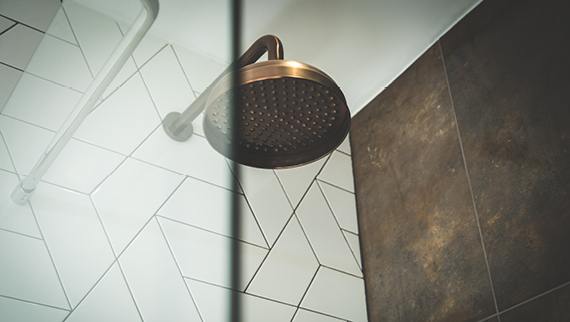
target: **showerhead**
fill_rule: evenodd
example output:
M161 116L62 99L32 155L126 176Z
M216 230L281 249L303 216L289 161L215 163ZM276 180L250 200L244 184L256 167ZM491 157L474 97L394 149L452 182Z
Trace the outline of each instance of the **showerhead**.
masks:
M211 86L198 97L184 113L170 112L163 121L163 127L170 137L178 141L186 141L192 134L191 122L205 108L203 128L206 138L213 148L231 160L246 165L261 168L287 168L302 165L319 159L331 152L342 143L348 133L350 126L350 113L344 96L337 84L324 72L310 65L290 60L283 60L283 47L281 41L275 36L267 35L260 38L235 62L213 82ZM269 61L255 63L266 51ZM237 88L233 87L237 78Z
M305 164L317 160L331 152L343 141L348 132L350 124L350 114L343 94L335 82L321 70L303 63L287 60L271 60L247 65L237 71L240 81L236 93L239 97L237 101L239 105L232 109L230 73L215 85L208 98L203 127L207 140L218 152L239 163L260 168L286 168ZM230 119L232 115L237 118L235 123ZM237 131L232 131L232 125L237 126Z

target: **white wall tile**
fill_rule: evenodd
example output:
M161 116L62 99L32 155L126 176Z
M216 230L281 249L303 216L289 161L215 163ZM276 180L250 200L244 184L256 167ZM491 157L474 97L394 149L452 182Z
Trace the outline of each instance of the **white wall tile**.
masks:
M11 172L15 172L15 170L9 153L5 143L4 142L3 136L0 130L0 169L6 170Z
M157 222L153 219L145 228L119 260L122 266L128 283L145 322L154 322L201 321L189 292L164 239Z
M0 310L3 321L18 322L40 321L45 322L62 322L69 313L69 311L30 303L11 299L10 298L0 297Z
M323 158L312 163L295 168L278 170L274 170L278 176L293 207L296 208L299 202L317 175L321 170L327 158Z
M240 239L263 247L268 247L257 223L243 195L191 178L187 178L181 186L158 212L159 215L166 217L227 236L231 236L231 197L239 198L241 207L240 208L241 225L242 229Z
M321 264L359 276L363 275L345 239L318 186L314 182L296 211L302 226L307 235L309 241L313 247Z
M83 92L91 82L93 78L90 73L83 55L81 51L78 47L60 39L46 34L42 39L26 68L26 71L33 74L47 79L57 83L77 90Z
M362 269L360 246L359 236L350 232L346 231L343 231L343 232L354 255L360 268Z
M34 210L44 237L72 306L74 308L109 267L115 258L102 226L90 200L89 196L72 192L52 185L40 182L30 202Z
M0 228L39 238L41 237L34 215L29 205L30 204L20 205L13 203L10 197L12 192L19 183L18 177L14 174L3 171L0 171Z
M46 173L43 180L66 187L67 188L89 194L110 174L118 167L125 158L125 156L76 140L71 139L67 144Z
M118 265L114 264L82 302L74 310L66 322L91 322L110 321L133 322L141 321L141 319Z
M55 270L47 250L43 241L13 233L0 230L0 270L0 295L4 295L61 308L69 308L69 306Z
M240 321L257 322L265 322L269 321L276 322L286 322L290 321L295 311L295 307L252 296L246 294L234 292L230 290L188 279L186 279L188 285L197 303L198 308L205 322L229 321L229 300L231 296L239 298L242 316Z
M249 293L280 301L294 305L298 305L302 298L318 267L318 263L306 239L296 218L293 217L280 237L246 291Z
M141 70L142 75L162 118L172 111L182 112L193 102L195 98L192 90L173 51L171 46L168 46L163 49L146 64Z
M161 122L157 112L143 83L141 77L137 74L127 81L124 86L110 96L93 111L90 114L81 125L75 135L75 137L129 156L147 137Z
M182 272L183 276L227 287L232 287L230 278L232 263L231 259L232 247L231 238L225 237L166 219L158 219L160 224ZM243 291L266 256L268 250L241 242L236 241L239 245L239 254L241 261L241 273L238 290Z
M137 66L140 68L145 64L165 46L169 43L166 40L153 34L152 31L152 26L151 28L144 37L136 48L132 55ZM123 22L119 22L119 27L121 28L123 35L127 32L131 25Z
M20 79L22 72L16 69L0 64L0 75L2 75L0 78L0 111L1 113L5 105L17 84Z
M53 36L61 39L71 43L77 45L77 42L70 26L69 21L65 12L62 7L60 7L54 17L49 27L46 31L46 33Z
M67 118L81 97L80 93L30 74L24 73L6 104L3 113L23 121L31 123L57 132Z
M44 35L40 32L20 24L18 24L0 36L0 61L11 66L21 69L25 69ZM3 12L0 4L0 12Z
M115 252L119 254L127 245L182 181L182 176L136 160L128 158L92 195L93 201L106 229Z
M17 23L13 21L5 18L4 17L0 17L0 33L4 32L6 30L16 24Z
M67 1L63 5L82 51L93 75L96 76L106 61L110 56L123 37L120 29L115 20L96 11L87 8L72 1ZM128 78L136 72L136 66L130 57L119 73L109 86L108 90L104 93L104 97L108 96L113 90L117 88Z
M299 309L292 322L336 322L345 321L347 320L342 320L329 316L317 313L303 309Z
M244 190L245 195L248 200L269 244L273 245L277 237L292 214L293 211L281 186L275 174L272 170L259 169L243 166L241 169L241 175L240 182Z
M365 302L364 283L363 279L358 278L344 274L340 272L329 269L325 267L321 267L318 272L307 293L301 305L301 307L320 312L325 312L330 315L356 322L362 322L367 321L367 315Z
M327 163L318 177L320 179L324 181L345 189L349 191L354 192L354 186L352 166L352 162L351 157L344 154L334 151L331 156Z
M224 157L215 151L203 137L193 135L187 142L179 142L172 139L167 135L162 127L158 127L155 131L134 153L133 157L162 167L230 189L233 177Z
M338 221L341 228L348 230L355 233L359 233L357 216L355 195L344 190L338 188L325 182L321 182L317 181L325 196L329 205L332 209L333 213Z
M0 4L0 11L2 14L15 20L29 25L44 31L46 30L61 4L61 2L57 0L3 0Z
M4 138L9 151L15 164L16 170L19 174L27 174L33 167L48 145L54 135L54 133L23 122L0 115L0 130Z
M194 91L202 93L226 68L223 64L219 63L188 49L177 45L173 45L175 51L186 74Z

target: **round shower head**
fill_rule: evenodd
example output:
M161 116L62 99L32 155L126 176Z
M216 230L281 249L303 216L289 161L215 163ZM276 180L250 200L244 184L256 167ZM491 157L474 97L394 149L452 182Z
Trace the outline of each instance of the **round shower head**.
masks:
M215 150L238 163L259 168L287 168L301 165L317 160L331 152L341 144L348 132L350 125L350 113L343 94L337 84L327 74L312 66L291 60L271 60L248 65L237 70L239 78L239 86L236 91L238 106L233 107L232 99L231 74L227 75L213 87L207 102L203 127L207 139Z

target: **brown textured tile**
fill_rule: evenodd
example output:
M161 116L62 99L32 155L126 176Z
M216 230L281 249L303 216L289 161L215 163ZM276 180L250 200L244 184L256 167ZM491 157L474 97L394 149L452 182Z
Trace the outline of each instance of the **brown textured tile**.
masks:
M442 38L441 43L477 207L499 309L501 311L570 280L570 140L570 27L567 11L567 1L496 0L484 2Z
M570 301L570 285L566 285L565 287L546 294L527 303L525 303L506 312L500 315L501 322L542 322L565 321L570 321L570 311L568 308Z
M371 321L478 321L495 313L491 289L463 162L438 45L428 51L378 97L353 118L351 137L354 171L369 309Z

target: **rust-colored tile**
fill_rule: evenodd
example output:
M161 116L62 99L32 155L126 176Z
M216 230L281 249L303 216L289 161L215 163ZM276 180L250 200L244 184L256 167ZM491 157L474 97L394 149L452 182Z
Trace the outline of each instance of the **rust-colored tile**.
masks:
M369 309L371 321L478 321L495 313L491 289L462 157L438 45L430 49L378 97L354 117L351 132L354 171Z
M506 312L500 315L501 322L542 322L565 321L570 321L570 311L568 308L570 301L570 285L566 285L565 287L544 295L520 306Z
M567 14L567 1L541 1L499 0L485 1L441 39L441 44L474 193L498 304L501 311L570 280L570 107L570 21Z

